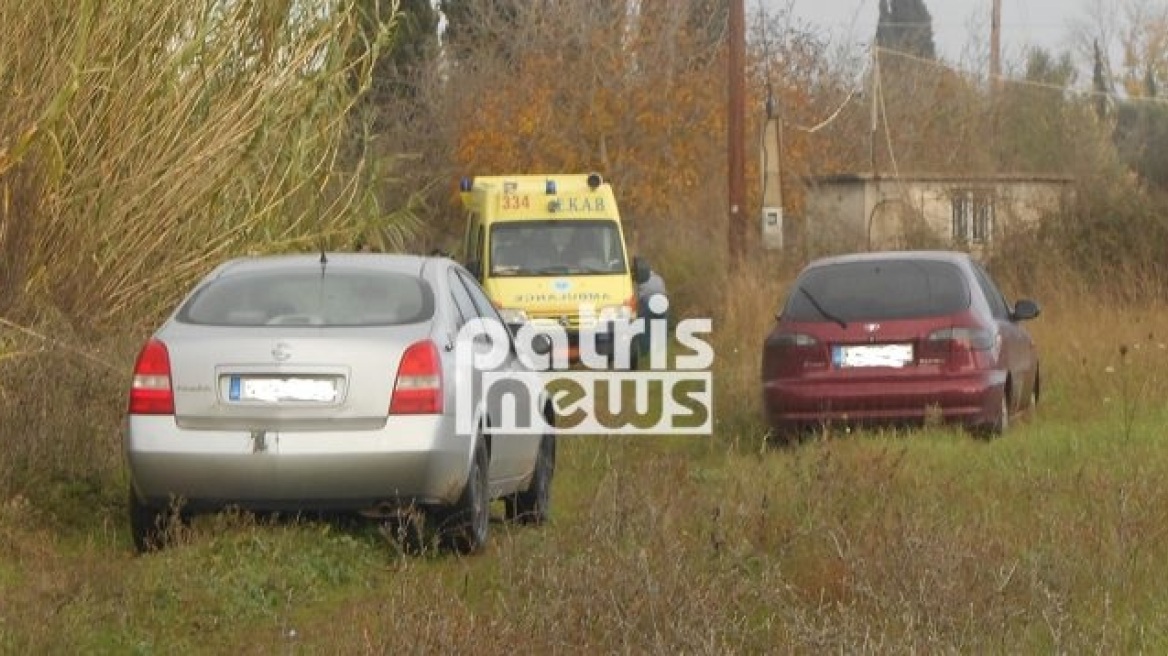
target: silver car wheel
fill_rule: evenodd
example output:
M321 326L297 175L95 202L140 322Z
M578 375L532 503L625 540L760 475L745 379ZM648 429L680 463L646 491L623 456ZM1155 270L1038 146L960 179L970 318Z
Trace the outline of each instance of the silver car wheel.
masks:
M441 532L444 544L458 553L471 554L481 551L487 540L489 528L489 499L488 458L485 445L480 440L476 446L466 484L460 498L445 516Z
M549 434L542 437L536 459L531 481L527 490L517 493L506 500L507 513L508 519L520 523L538 525L547 521L550 515L551 485L554 475L556 451L555 437Z

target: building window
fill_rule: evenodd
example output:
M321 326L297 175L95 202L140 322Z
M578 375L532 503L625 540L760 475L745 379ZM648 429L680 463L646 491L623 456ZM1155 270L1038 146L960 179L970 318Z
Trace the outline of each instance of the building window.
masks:
M994 219L994 201L992 193L986 191L962 190L952 194L952 237L955 242L976 243L986 243L992 239Z

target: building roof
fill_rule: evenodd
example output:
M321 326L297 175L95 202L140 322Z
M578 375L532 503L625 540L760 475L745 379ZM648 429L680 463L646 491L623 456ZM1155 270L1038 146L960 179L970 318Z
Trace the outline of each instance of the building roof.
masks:
M929 173L903 173L899 175L866 173L839 173L807 176L805 180L812 184L856 184L872 182L928 182L943 183L947 182L964 183L1043 183L1069 184L1075 181L1073 176L1062 174L1018 173L968 174L944 173Z

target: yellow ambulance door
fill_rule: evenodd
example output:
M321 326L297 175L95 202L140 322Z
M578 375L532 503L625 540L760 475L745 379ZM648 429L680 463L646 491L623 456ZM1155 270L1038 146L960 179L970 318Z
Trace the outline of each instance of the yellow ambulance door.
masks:
M464 254L464 263L468 269L480 282L484 280L485 262L485 232L483 224L477 212L468 212Z

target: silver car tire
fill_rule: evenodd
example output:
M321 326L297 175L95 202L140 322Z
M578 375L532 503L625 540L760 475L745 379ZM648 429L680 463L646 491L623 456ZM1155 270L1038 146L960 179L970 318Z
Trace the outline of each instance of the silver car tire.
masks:
M556 444L554 435L549 434L542 437L537 454L532 477L527 490L517 493L506 499L507 519L522 524L541 525L550 518L551 494L551 484L554 476L556 453Z
M485 547L489 531L490 507L488 469L489 465L485 444L480 440L476 444L466 484L458 500L444 515L440 531L443 545L457 552L466 555L477 553Z

